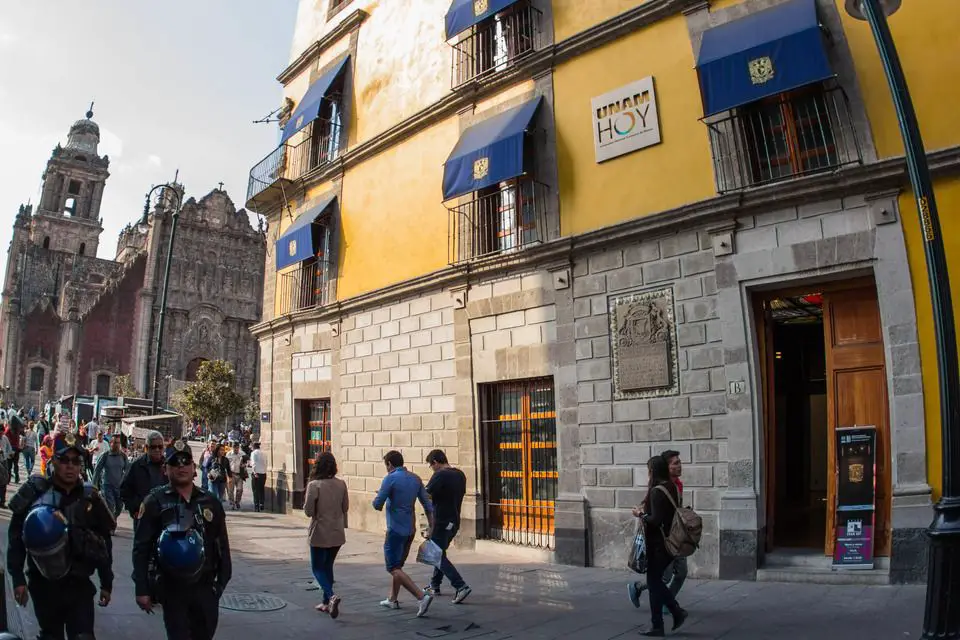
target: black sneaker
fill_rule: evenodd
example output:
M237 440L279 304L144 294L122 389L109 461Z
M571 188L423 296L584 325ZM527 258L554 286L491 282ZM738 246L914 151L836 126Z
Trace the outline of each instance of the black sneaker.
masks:
M434 587L430 585L426 585L428 586L423 587L423 593L431 595L435 597L441 596L441 592L439 587Z
M676 611L673 614L673 618L674 620L672 628L674 631L680 628L688 617L687 611L683 609L678 607Z

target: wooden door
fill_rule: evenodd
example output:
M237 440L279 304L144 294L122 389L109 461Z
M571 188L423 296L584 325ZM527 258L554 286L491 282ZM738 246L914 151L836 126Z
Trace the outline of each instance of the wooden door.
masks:
M331 451L331 445L330 399L303 401L303 425L304 477L308 479L314 463L321 453Z
M776 518L777 478L776 401L775 391L773 321L769 300L757 299L754 310L757 328L764 416L763 422L764 482L766 520L765 549L768 552L773 550Z
M828 481L826 555L833 555L836 499L836 429L840 427L875 426L877 430L876 469L875 556L888 556L890 549L891 490L889 417L882 329L876 291L872 286L825 293L823 310L826 351L828 423Z

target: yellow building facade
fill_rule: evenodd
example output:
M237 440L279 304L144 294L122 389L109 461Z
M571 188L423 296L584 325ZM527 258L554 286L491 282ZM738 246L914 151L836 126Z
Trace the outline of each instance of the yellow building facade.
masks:
M923 579L924 531L941 487L936 361L923 245L888 90L868 27L846 15L841 0L421 0L417 3L362 0L302 0L289 65L279 76L288 101L281 120L280 145L251 169L247 206L269 222L263 321L253 329L261 343L261 440L269 462L269 509L300 509L311 463L323 450L332 450L351 492L351 526L380 531L383 518L369 505L383 475L382 455L394 448L421 474L428 451L441 448L469 478L459 542L494 552L519 548L566 563L619 566L636 525L629 510L646 494L648 458L673 450L684 460L684 500L704 517L704 541L689 563L695 576L789 580L799 554L825 580L839 579L829 568L847 516L836 511L850 487L836 469L863 468L838 438L846 427L868 427L875 480L869 520L873 569L856 580L907 582ZM930 155L951 263L960 255L949 207L960 198L960 136L950 118L956 86L944 61L959 58L948 0L906 4L891 20Z

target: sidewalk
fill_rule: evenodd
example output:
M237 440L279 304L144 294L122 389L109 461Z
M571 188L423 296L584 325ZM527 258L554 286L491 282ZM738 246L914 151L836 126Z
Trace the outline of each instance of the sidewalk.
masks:
M415 603L409 595L401 592L399 612L381 609L377 603L386 596L388 577L382 566L381 536L351 530L336 564L337 589L343 600L341 617L335 621L313 610L319 594L312 587L305 540L306 520L300 515L254 514L247 505L245 512L227 512L235 574L226 594L256 594L278 598L287 604L277 611L240 612L222 609L217 637L235 640L275 640L311 637L354 640L443 638L449 640L522 638L526 639L577 638L592 640L635 637L650 624L646 602L636 611L627 600L625 584L634 576L628 572L506 560L455 550L450 554L474 592L463 605L451 605L448 585L434 602L426 618L415 619ZM921 587L859 587L689 580L679 598L692 617L676 637L737 640L782 639L893 639L918 638L922 620L924 592ZM165 638L160 615L147 616L136 608L130 577L131 520L122 514L114 544L116 583L111 606L97 610L97 636L102 640L151 640ZM8 593L8 609L12 623L17 615L24 618L26 639L36 635L31 605L26 610L15 608ZM427 583L428 568L410 562L407 569L419 584ZM9 511L0 511L4 550Z

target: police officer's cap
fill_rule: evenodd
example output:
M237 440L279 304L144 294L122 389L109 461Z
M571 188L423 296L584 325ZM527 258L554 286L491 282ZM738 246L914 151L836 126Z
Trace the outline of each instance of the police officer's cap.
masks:
M193 462L193 455L190 446L182 440L176 440L168 451L166 463L175 466L182 466Z
M73 433L65 433L67 434L57 436L54 442L54 456L57 458L61 458L71 450L80 454L84 454L84 449Z

